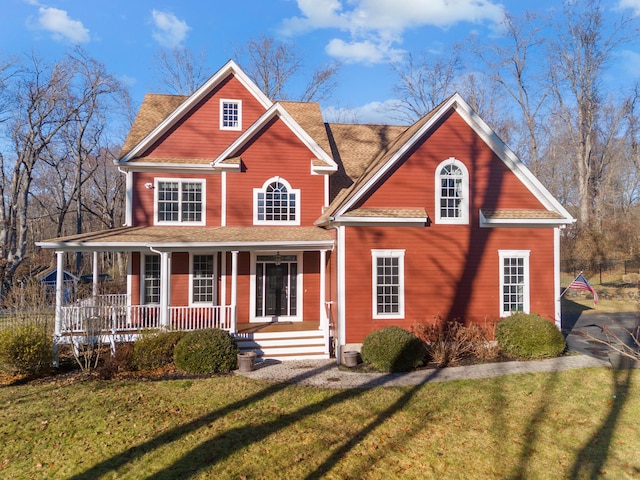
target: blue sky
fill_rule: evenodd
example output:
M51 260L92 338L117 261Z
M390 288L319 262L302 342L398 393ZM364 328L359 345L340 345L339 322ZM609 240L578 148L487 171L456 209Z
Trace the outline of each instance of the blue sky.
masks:
M108 71L127 83L137 107L146 92L157 91L157 78L151 69L153 54L159 47L185 46L195 52L206 51L211 75L232 57L236 48L246 44L248 39L266 35L295 45L296 51L303 54L308 69L337 60L343 63L339 79L339 87L331 101L323 104L323 108L353 109L360 121L376 122L376 106L393 98L393 85L396 80L390 69L390 62L401 60L409 52L444 52L449 45L475 34L481 39L498 37L498 23L506 11L518 15L527 7L541 11L561 8L562 0L540 0L534 4L520 0L241 0L234 1L151 0L4 0L0 14L0 55L24 55L32 52L56 60L71 46L78 43L92 56L106 65ZM620 54L620 65L612 65L612 71L630 80L640 80L640 52L628 48ZM604 3L612 15L640 15L640 0L612 0Z

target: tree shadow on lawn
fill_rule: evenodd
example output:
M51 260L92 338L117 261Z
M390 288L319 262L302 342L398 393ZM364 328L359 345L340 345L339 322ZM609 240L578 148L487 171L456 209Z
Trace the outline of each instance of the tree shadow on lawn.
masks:
M187 478L196 474L204 468L208 468L237 451L258 442L279 431L289 427L303 417L314 415L339 403L356 398L364 394L369 388L381 386L395 378L394 373L383 377L378 377L361 387L343 390L319 402L305 407L259 426L249 425L224 432L201 443L171 465L147 478L153 479L174 478ZM165 445L175 441L239 409L277 393L291 385L312 377L334 367L331 363L293 377L290 382L274 384L247 398L233 403L165 432L146 442L131 448L97 464L85 471L72 477L71 480L78 480L90 478L99 478ZM439 375L440 370L435 370L418 385L413 386L392 405L337 450L307 478L320 478L327 472L351 449L392 415L403 408L423 385Z

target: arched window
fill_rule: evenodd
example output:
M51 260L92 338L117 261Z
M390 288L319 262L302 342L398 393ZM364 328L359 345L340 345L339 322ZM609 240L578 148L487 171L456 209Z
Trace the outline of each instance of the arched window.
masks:
M464 224L468 224L469 193L468 182L468 173L466 168L463 163L453 157L439 164L436 170L436 223Z
M300 191L297 189L292 189L287 182L279 177L275 177L266 181L261 189L254 189L254 224L292 224L299 225L299 199Z

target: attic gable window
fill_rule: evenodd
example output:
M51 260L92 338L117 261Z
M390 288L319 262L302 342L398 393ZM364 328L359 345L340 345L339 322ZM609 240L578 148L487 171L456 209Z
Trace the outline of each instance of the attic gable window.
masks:
M254 189L254 224L285 225L300 225L300 220L299 214L300 212L299 205L300 189L292 189L287 181L278 177L273 177L265 182L262 188L258 189Z
M469 188L469 183L468 172L464 164L460 161L454 158L449 158L436 167L436 223L447 224L468 224Z
M158 224L168 225L173 224L178 225L183 224L204 225L205 221L203 213L205 209L204 199L205 181L201 179L156 179L155 194L155 223Z
M241 130L242 126L242 104L240 100L234 100L222 99L220 105L220 130Z

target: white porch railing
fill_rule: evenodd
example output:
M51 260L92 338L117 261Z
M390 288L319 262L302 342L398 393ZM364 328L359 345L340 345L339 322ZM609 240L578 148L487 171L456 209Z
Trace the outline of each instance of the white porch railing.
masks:
M169 307L169 325L161 325L160 307L156 305L112 305L102 304L101 300L95 305L69 305L61 307L61 335L93 331L130 332L148 329L192 330L210 328L218 328L233 332L235 328L234 315L234 306L199 306L195 307L181 306Z

